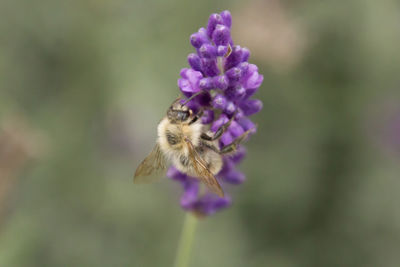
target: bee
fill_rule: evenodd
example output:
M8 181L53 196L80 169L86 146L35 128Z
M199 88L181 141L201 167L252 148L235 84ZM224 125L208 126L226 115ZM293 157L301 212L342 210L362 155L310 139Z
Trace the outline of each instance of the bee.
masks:
M225 194L215 176L222 169L223 163L223 156L234 153L240 142L245 139L249 132L247 131L230 144L219 149L218 143L219 139L228 128L235 116L232 116L228 122L223 125L214 133L210 131L202 124L200 119L203 114L202 110L196 114L184 104L189 102L195 95L194 95L182 104L180 98L174 101L167 111L166 116L162 119L157 128L158 137L155 146L149 155L138 166L134 175L134 183L147 183L152 181L151 174L156 171L162 170L166 168L167 163L171 163L180 171L190 176L195 177L205 184L210 191L216 194L222 198Z

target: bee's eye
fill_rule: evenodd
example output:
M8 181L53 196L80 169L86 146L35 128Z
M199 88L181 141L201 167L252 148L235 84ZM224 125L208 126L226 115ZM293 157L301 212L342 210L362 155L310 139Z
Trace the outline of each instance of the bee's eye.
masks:
M182 111L184 112L179 112L179 116L180 120L185 121L189 116L190 115L188 111Z
M188 119L190 114L189 113L188 111L179 111L178 110L177 115L178 120L184 121Z

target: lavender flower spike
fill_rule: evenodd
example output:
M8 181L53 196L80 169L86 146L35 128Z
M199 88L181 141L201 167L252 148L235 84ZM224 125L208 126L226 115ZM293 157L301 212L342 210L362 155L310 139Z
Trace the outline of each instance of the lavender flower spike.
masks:
M251 52L246 48L234 44L231 37L232 18L229 11L224 11L219 14L212 14L206 27L191 35L190 42L198 53L191 53L188 57L189 68L185 68L180 72L181 77L178 81L178 85L182 93L187 97L203 91L188 103L188 107L194 107L194 111L203 110L202 124L209 125L211 131L215 133L219 127L234 117L228 129L219 140L220 148L230 144L245 132L249 130L252 135L256 132L255 125L248 117L262 110L262 104L260 100L251 98L259 88L263 80L263 76L259 74L257 65L247 63ZM181 205L184 210L192 212L197 215L204 216L210 215L231 205L231 199L225 192L225 197L221 198L209 192L204 192L200 188L201 184L198 179L179 172L176 168L171 167L167 173L168 177L182 184L184 192L181 198ZM228 184L235 185L241 184L245 179L245 175L237 170L237 166L246 155L246 151L242 144L233 155L225 156L222 170L217 174L217 178L222 187L226 188Z

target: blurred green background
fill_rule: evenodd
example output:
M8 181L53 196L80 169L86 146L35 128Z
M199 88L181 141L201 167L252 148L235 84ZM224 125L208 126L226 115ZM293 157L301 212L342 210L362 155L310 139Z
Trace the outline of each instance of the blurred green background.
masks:
M265 80L256 96L264 102L264 110L252 118L260 128L247 145L249 153L241 167L248 177L243 186L232 188L234 205L230 208L199 223L190 266L400 266L400 194L400 2L395 0L302 1L169 1L85 0L57 1L1 0L0 9L0 266L172 266L184 215L178 204L181 190L179 185L168 180L149 186L133 186L132 175L137 165L153 146L156 136L156 125L178 93L177 80L180 69L187 66L186 57L192 51L188 36L207 24L209 14L227 9L233 14L233 36L235 43L249 48L252 53L250 61L258 65Z

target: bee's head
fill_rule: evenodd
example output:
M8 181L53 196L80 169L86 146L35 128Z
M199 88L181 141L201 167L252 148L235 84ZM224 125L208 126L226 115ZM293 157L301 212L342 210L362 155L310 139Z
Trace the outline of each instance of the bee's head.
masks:
M188 121L192 119L193 117L193 111L183 104L181 104L181 99L177 99L170 107L167 112L167 116L170 121L170 122L175 123Z

